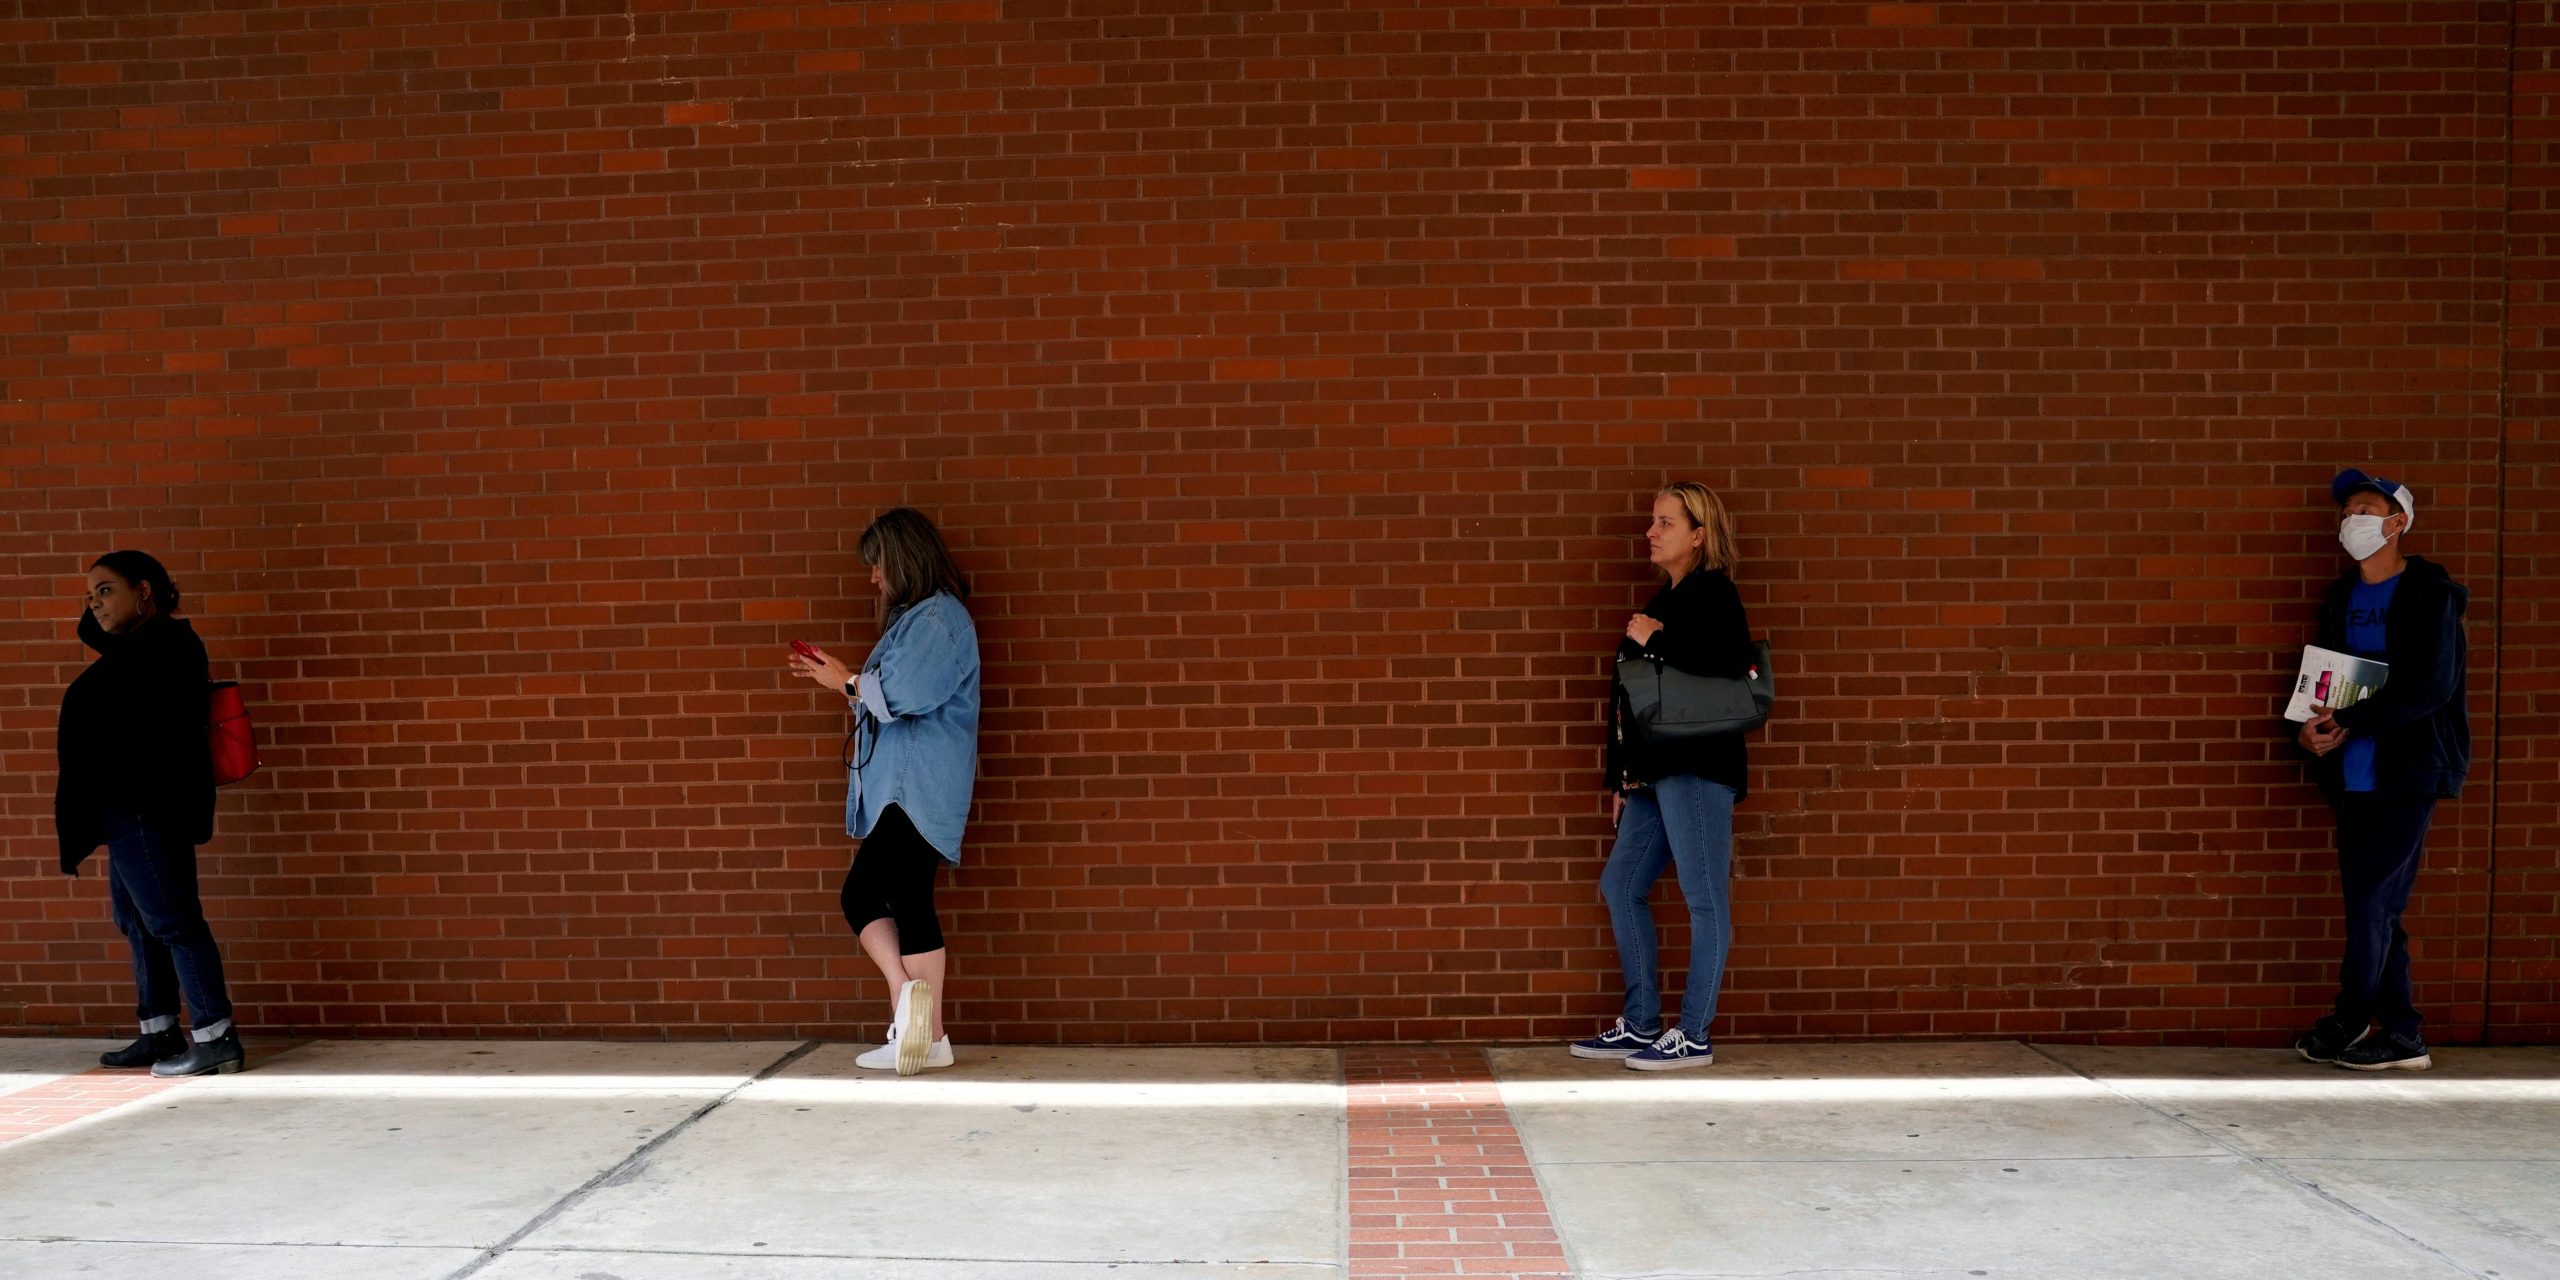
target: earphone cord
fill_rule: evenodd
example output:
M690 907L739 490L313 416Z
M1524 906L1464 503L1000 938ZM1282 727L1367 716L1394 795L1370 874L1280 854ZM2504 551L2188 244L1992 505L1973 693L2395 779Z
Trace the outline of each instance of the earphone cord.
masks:
M849 731L840 750L840 759L848 771L856 771L866 766L875 752L880 728L866 713L856 712L854 727ZM871 729L870 736L863 741L859 760L854 757L854 745L856 737L861 734L866 724Z

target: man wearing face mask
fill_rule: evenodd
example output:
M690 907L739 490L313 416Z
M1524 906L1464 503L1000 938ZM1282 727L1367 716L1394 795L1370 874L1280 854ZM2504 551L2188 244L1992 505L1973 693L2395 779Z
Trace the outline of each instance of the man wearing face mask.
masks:
M2335 813L2346 930L2336 1007L2294 1043L2304 1059L2368 1071L2432 1066L2412 1000L2407 937L2401 922L2422 857L2423 842L2436 801L2458 795L2470 761L2470 743L2465 706L2467 648L2462 619L2469 594L2439 564L2403 552L2401 541L2414 521L2414 493L2392 480L2350 468L2334 478L2330 494L2340 507L2339 541L2356 563L2327 590L2318 615L2317 645L2389 664L2384 686L2358 703L2314 717L2296 737Z

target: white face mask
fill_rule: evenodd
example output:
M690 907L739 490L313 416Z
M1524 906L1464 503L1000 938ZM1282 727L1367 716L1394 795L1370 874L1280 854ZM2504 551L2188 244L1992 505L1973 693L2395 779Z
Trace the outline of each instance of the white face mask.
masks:
M2341 523L2339 533L2340 543L2351 557L2359 562L2372 556L2382 549L2389 541L2383 530L2386 518L2372 515L2347 516Z

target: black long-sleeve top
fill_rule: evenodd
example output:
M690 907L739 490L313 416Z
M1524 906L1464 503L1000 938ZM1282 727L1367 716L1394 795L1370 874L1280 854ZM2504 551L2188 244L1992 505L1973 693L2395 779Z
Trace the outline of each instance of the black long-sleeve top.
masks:
M1659 589L1640 612L1664 624L1646 646L1622 637L1617 650L1618 658L1646 656L1693 675L1744 678L1755 660L1748 621L1738 592L1727 572L1701 569ZM1731 734L1648 751L1621 740L1617 720L1620 711L1613 695L1609 711L1608 784L1614 791L1628 781L1649 782L1676 775L1694 775L1732 787L1738 799L1747 794L1747 754L1742 734Z
M211 838L215 803L208 732L209 666L206 648L187 620L163 615L141 621L121 635L109 634L85 613L79 625L80 638L100 655L66 689L57 728L58 777L54 813L62 872L70 875L105 839L109 812L132 813L154 832L200 845Z

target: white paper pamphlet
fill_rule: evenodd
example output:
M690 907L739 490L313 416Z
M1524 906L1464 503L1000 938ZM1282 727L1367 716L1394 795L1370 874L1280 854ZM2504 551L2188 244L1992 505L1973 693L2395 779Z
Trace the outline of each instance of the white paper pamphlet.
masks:
M2380 689L2388 679L2388 663L2365 659L2315 646L2306 646L2285 717L2296 722L2309 722L2324 709L2332 711L2356 704Z

